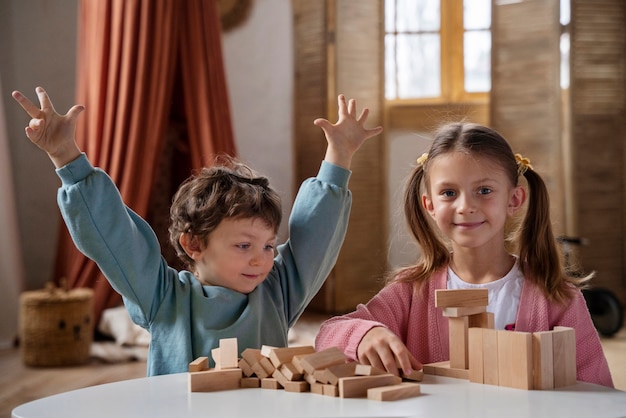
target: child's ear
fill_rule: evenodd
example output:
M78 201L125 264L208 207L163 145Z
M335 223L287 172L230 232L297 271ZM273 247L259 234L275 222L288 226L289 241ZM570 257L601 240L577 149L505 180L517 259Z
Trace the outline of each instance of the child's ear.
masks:
M195 260L195 257L200 253L202 249L199 241L197 237L192 235L188 233L182 233L179 238L179 242L181 246L187 255L191 258Z
M511 216L518 210L522 207L526 200L526 190L521 186L516 186L512 193L510 198L509 203L507 210L508 215Z
M428 194L424 193L422 196L422 205L427 212L432 216L434 217L435 213L434 211L434 207L432 203L432 199L430 198Z

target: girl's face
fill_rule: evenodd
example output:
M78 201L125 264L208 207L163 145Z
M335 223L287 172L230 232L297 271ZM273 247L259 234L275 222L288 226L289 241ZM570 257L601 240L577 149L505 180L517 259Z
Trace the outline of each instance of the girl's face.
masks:
M276 237L274 229L258 218L245 218L239 219L227 218L222 220L216 229L211 232L208 238L206 248L200 246L187 252L195 262L195 269L199 279L204 284L222 286L246 294L252 292L259 284L263 282L272 268L275 255Z
M504 230L507 217L511 216L523 205L525 198L525 190L520 186L514 187L501 167L488 159L460 152L452 152L438 156L429 163L429 182L426 193L422 196L422 205L429 212L444 235L452 241L453 247L480 248L486 245L504 245Z

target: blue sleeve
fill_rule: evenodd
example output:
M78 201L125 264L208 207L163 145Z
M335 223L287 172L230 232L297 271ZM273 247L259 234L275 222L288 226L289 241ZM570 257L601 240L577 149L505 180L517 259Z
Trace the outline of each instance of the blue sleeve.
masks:
M77 248L88 257L95 261L114 289L126 299L137 305L146 321L153 317L160 301L158 296L163 294L168 283L164 278L167 270L167 265L161 256L159 243L155 234L151 228L144 220L125 205L114 183L105 172L92 166L84 154L56 172L63 183L56 196L62 215Z
M331 272L336 262L345 237L351 208L352 196L347 186L351 171L323 161L317 176L304 181L296 197L289 221L289 240L279 247L276 262L278 268L283 296L285 312L289 327L293 326L300 315L321 287Z

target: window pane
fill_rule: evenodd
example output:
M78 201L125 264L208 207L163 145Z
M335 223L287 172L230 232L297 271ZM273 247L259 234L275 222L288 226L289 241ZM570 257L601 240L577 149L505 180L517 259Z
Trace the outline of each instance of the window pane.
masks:
M464 0L463 5L464 28L468 30L483 29L489 29L491 24L491 0Z
M396 59L395 36L391 35L386 35L385 38L385 97L388 99L395 99L397 96L397 88L396 65Z
M396 20L398 32L412 32L439 31L440 25L440 21L439 0L397 0Z
M395 21L396 8L396 4L395 0L385 0L385 32L395 32L396 28Z
M560 72L561 70L560 79L561 88L565 89L569 88L570 80L570 61L569 63L570 55L570 34L568 32L561 34L560 41L561 61Z
M474 31L464 33L464 87L466 92L488 92L490 89L490 73L491 59L490 55L491 45L491 33L488 31Z
M397 84L398 88L397 93L397 97L401 99L412 98L439 97L441 94L440 63L440 39L439 35L431 34L424 34L420 35L397 35L397 75L398 79Z

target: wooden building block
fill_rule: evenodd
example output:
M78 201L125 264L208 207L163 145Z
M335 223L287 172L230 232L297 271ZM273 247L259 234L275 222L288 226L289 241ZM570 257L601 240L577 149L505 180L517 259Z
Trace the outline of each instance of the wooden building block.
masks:
M423 370L412 370L410 374L407 374L403 372L403 371L399 369L400 376L404 379L406 380L417 381L422 381L424 373Z
M374 367L375 366L360 364L356 364L355 369L355 375L365 376L369 376L383 374L388 373L384 370Z
M237 368L238 364L238 342L237 338L227 338L225 339L220 339L219 346L219 368L222 369Z
M576 347L575 332L573 328L557 326L552 330L553 346L553 363L554 385L555 388L563 387L572 385L576 383Z
M383 375L366 376L340 377L338 386L339 390L339 396L343 398L366 397L367 395L367 389L375 387L394 385L402 382L401 378L392 374L381 374Z
M245 377L241 379L241 388L259 388L262 380L257 377Z
M268 377L266 378L262 378L261 381L261 388L266 389L273 389L275 390L282 389L282 387L276 378Z
M441 361L443 362L438 362L426 364L423 365L423 372L426 374L442 376L469 380L469 370L465 369L451 368L449 361Z
M532 337L532 333L521 332L517 331L502 331L512 334L511 338L513 347L513 359L511 367L511 387L521 389L529 390L533 389L533 360Z
M210 369L212 370L189 373L189 388L190 392L206 392L236 389L240 388L242 376L242 373L240 369L232 369L222 370Z
M346 377L354 376L357 364L358 363L351 361L353 362L344 363L328 367L329 368L324 369L323 376L324 380L328 383L334 385L338 385L339 378Z
M482 328L495 329L495 320L493 312L484 312L482 313L475 314L468 316L468 321L469 321L468 325L470 328L475 327Z
M311 392L316 394L323 395L323 390L324 384L317 382L316 382L308 384L310 385L310 390Z
M276 368L280 366L285 363L291 363L294 355L300 355L311 354L315 352L314 346L296 346L298 347L293 347L275 348L269 351L268 357Z
M209 369L209 366L208 357L204 356L197 358L193 361L189 363L189 367L188 371L193 372L204 371Z
M266 345L262 345L260 350L262 356L269 358L270 354L271 351L277 348L278 347Z
M542 332L533 332L533 368L534 372L533 379L533 388L539 390L548 390L554 388L553 361L553 352L552 331L546 331Z
M300 358L300 362L306 372L311 373L315 370L324 369L337 364L345 363L347 358L344 353L337 347L332 347L321 351L306 355Z
M251 368L256 376L262 379L267 378L271 376L263 367L258 361L251 366Z
M303 376L304 380L308 382L311 386L312 385L315 383L319 383L324 384L320 382L319 382L313 374L310 374L305 372Z
M443 308L443 316L448 317L457 317L468 316L487 312L486 311L486 306L474 306L470 307L447 307Z
M392 401L419 396L420 394L420 384L404 382L397 385L386 386L382 387L371 388L367 390L367 396L369 400L386 401Z
M292 363L285 363L280 366L280 370L283 375L290 381L302 380L303 378L303 373L299 372L296 368Z
M218 347L211 349L211 356L214 362L215 366L215 368L219 370L220 368L220 354L219 347Z
M435 306L440 308L457 307L463 307L488 306L488 289L437 289L435 292Z
M259 360L258 365L259 363L270 376L273 372L274 372L275 368L273 364L271 362L268 357L263 357Z
M329 383L326 377L326 369L321 369L319 370L314 370L312 374L312 375L315 379L315 381L325 384Z
M518 360L514 357L513 350L513 344L512 331L497 330L498 364L498 376L499 386L512 387L512 363Z
M243 374L247 377L251 377L255 374L253 369L252 368L246 360L242 358L243 359L240 359L238 363L238 367L242 370Z
M304 381L287 381L284 386L284 390L288 392L306 392L310 391L310 386L308 382Z
M285 387L285 384L290 381L277 369L275 369L272 375L272 377L276 379L280 384L283 387Z
M294 367L301 373L304 374L305 372L304 368L301 363L301 358L305 356L306 355L294 355L292 358L291 362Z
M479 383L484 383L483 341L483 328L469 328L468 333L468 355L469 377L470 382Z
M483 384L499 385L498 356L498 342L497 331L494 329L487 329L483 328Z
M244 360L252 367L252 366L260 361L263 357L260 349L259 349L248 348L243 351L241 355Z
M339 395L339 391L338 386L329 384L323 384L322 389L323 387L323 395L333 397L338 397Z
M448 318L449 324L449 335L450 367L457 369L468 369L468 332L469 324L467 315L462 317L452 317Z

